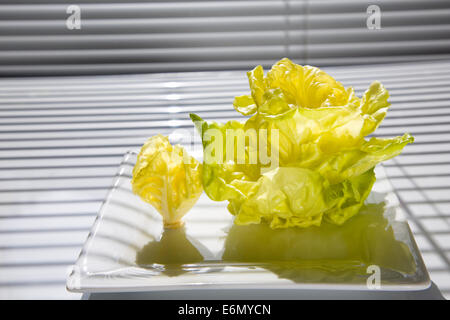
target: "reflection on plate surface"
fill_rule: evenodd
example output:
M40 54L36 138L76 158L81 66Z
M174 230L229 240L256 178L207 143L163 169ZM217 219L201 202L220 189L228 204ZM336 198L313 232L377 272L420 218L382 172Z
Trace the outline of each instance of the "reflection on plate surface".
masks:
M382 290L418 290L430 286L429 278L407 223L399 217L398 201L382 167L377 169L377 182L362 211L342 226L323 223L321 227L278 229L272 230L266 224L243 226L234 225L224 203L211 202L204 194L185 219L185 225L182 229L164 230L160 216L153 208L131 193L131 173L136 157L136 153L128 153L121 165L119 172L67 283L68 290L87 292L160 290L166 289L210 287L245 288L278 288L367 289L366 282L371 273L366 272L369 266L374 265L380 267Z
M144 268L148 267L159 266L161 267L161 272L169 276L177 276L187 271L183 271L183 265L203 262L205 258L186 235L185 228L184 227L176 229L167 229L163 230L161 238L159 241L151 241L136 253L136 264Z
M389 221L390 217L384 217L385 203L369 204L364 206L360 213L342 226L325 223L320 227L279 229L274 230L263 224L259 225L241 226L233 225L228 234L222 259L230 262L265 263L265 268L275 273L281 277L290 279L296 282L332 282L353 283L364 282L367 278L367 267L371 265L380 266L382 273L380 279L386 283L390 281L409 282L410 278L416 276L416 264L408 243L409 234L405 224L394 221ZM397 239L400 233L403 239ZM397 238L393 233L396 228Z

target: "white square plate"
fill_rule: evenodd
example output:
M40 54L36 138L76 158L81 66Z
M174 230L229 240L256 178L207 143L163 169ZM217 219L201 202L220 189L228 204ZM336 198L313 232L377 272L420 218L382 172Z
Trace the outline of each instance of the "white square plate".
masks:
M213 202L204 195L184 219L185 227L181 229L164 231L161 218L153 208L131 192L131 174L136 158L136 153L131 152L126 154L117 175L67 282L67 290L77 292L113 292L199 289L203 288L252 289L286 289L369 290L367 283L373 286L380 280L381 289L402 291L427 289L430 285L429 277L407 223L399 213L399 203L381 165L376 168L377 180L365 206L360 213L341 226L324 224L319 228L315 227L272 230L265 225L236 226L224 203Z

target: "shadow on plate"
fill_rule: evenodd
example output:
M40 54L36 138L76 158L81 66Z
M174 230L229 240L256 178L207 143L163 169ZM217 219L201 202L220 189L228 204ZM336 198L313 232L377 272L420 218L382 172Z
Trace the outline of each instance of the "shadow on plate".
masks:
M207 250L203 245L194 239L191 239L187 237L184 227L176 229L164 229L160 240L147 243L142 249L137 252L136 259L136 264L142 267L159 270L168 276L176 276L190 271L188 267L189 264L194 264L204 262L204 255L201 254L198 248L201 248L201 251Z
M410 249L409 238L409 229L405 223L392 220L387 213L384 203L365 205L358 214L341 226L325 223L318 227L278 229L272 229L266 224L242 226L233 225L229 231L225 244L225 248L222 258L226 263L244 263L248 265L254 265L271 271L280 277L303 283L365 283L368 277L367 266L374 265L380 267L382 283L388 283L393 280L397 282L410 282L412 277L416 277L416 263Z

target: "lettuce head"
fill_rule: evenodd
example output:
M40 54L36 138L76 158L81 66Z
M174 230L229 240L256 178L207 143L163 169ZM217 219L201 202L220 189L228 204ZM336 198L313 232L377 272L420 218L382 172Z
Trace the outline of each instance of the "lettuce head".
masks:
M413 142L413 137L408 134L387 139L365 137L374 132L386 115L389 105L388 100L389 94L381 83L373 82L361 98L357 97L352 88L346 88L323 71L315 67L298 65L286 58L276 63L266 75L260 65L248 73L250 94L236 97L233 104L235 109L244 116L252 116L245 121L230 121L226 123L208 122L196 115L190 114L201 136L204 149L202 179L205 192L214 201L229 201L228 209L235 217L235 223L241 225L267 222L272 228L320 226L323 220L340 225L359 212L375 181L374 167L379 163L398 155L407 144Z

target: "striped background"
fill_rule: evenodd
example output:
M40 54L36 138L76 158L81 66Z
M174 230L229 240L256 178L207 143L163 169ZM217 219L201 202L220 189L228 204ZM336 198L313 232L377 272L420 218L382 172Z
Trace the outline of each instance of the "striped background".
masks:
M268 66L281 57L286 56L304 64L321 65L346 65L416 61L450 58L450 0L271 0L150 0L2 0L0 8L0 75L54 75L139 73L247 69L256 63ZM70 30L66 27L67 9L72 4L79 5L81 12L81 29ZM367 28L369 6L377 5L381 11L381 29L373 30Z
M248 87L244 72L222 72L182 73L142 75L21 78L0 79L0 298L58 298L79 299L80 295L65 292L65 281L68 266L74 262L82 245L124 153L128 150L138 148L148 136L158 133L169 133L177 127L193 128L187 114L194 111L205 118L224 121L238 116L231 106L233 96L248 92ZM376 134L380 136L391 136L409 132L416 136L416 143L408 147L401 156L386 163L388 173L401 200L432 278L446 297L450 297L450 147L450 59L437 62L328 68L328 72L346 85L353 85L359 95L377 78L390 90L392 106L388 116Z

